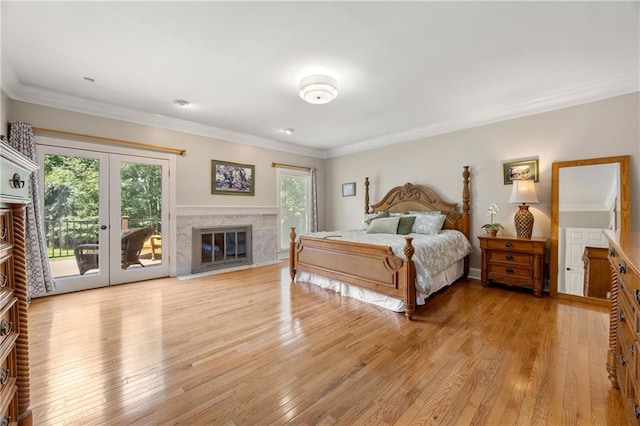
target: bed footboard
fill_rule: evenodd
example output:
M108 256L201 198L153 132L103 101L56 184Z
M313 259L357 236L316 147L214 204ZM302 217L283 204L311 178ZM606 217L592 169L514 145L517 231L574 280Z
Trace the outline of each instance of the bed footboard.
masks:
M412 258L415 250L412 244L413 237L405 237L406 243L403 250L407 260L397 257L389 247L307 236L297 237L295 228L291 228L290 237L290 276L293 281L298 270L320 275L403 300L405 305L405 314L410 320L415 310L415 299L416 295L415 282L415 267Z

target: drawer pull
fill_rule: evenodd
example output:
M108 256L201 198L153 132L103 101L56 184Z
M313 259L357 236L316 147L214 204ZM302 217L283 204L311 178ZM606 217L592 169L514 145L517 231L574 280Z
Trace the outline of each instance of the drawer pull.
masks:
M513 261L514 259L515 258L511 255L507 255L506 258L507 261Z
M622 366L626 366L627 362L626 358L623 356L621 356L621 362Z
M625 323L626 322L626 318L623 312L622 311L619 315L619 320L621 323Z
M634 345L631 345L630 347L630 351L631 355L634 355L635 349L634 350Z
M637 303L640 304L640 290L638 289L636 289L635 292L635 298ZM622 288L624 288L623 286Z
M508 243L505 243L505 247L510 248L514 247L512 246L514 245L510 242L506 242Z
M608 253L610 257L614 257L616 254L615 249L613 248L609 248L609 252Z
M0 239L5 239L7 235L7 228L2 227L1 229L0 227Z
M5 287L7 285L8 279L7 275L3 274L4 275L0 275L0 287Z
M17 189L23 188L25 183L21 178L21 177L18 173L14 173L14 174L11 180L10 179L10 184L12 188Z
M513 274L514 272L514 270L510 268L507 268L506 271L507 274Z
M618 271L622 274L626 274L626 264L623 260L619 265L618 267Z
M636 404L634 404L634 410L636 419L640 420L640 406L639 406Z
M0 336L5 336L11 333L13 329L13 323L9 322L4 319L3 318L1 322L0 320Z
M9 369L4 369L0 370L0 385L5 385L8 381L10 376L10 372Z
M9 425L11 421L11 417L9 416L3 416L1 420L0 421L0 426L7 426Z

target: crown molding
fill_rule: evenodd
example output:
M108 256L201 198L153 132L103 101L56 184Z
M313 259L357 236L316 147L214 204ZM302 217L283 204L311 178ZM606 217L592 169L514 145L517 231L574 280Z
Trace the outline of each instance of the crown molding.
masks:
M424 127L398 132L350 145L328 150L326 157L332 158L417 140L429 137L521 117L573 106L637 92L640 90L640 83L637 76L625 76L590 85L578 87L535 99L503 105L463 118Z
M164 116L121 107L105 103L75 97L44 89L22 84L8 68L2 67L3 76L2 89L11 99L96 116L176 131L274 150L318 158L326 158L326 151L285 143L270 139L243 133Z
M22 84L8 67L2 66L2 89L11 99L56 108L113 119L161 128L279 151L323 159L348 155L370 150L418 140L451 132L549 111L636 92L640 91L640 83L637 76L624 76L551 94L543 97L498 106L464 118L451 120L433 125L401 131L328 150L320 150L281 142L270 139L155 114L138 111L100 102L88 100Z

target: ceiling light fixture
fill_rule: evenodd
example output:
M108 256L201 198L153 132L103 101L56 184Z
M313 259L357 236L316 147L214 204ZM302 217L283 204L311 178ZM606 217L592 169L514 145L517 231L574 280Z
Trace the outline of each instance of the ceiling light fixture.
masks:
M325 104L335 99L338 95L337 86L337 81L331 77L323 75L312 75L314 76L309 76L301 80L300 85L300 97L311 104Z
M285 128L287 129L283 129L283 132L288 135L292 135L295 131L295 129L291 128Z
M188 101L181 99L176 99L175 101L174 99L174 104L180 107L184 107L189 105L190 104Z

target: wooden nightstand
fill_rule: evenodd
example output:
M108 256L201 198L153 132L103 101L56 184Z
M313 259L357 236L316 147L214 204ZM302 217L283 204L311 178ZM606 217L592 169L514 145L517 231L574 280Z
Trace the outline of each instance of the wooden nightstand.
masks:
M543 238L519 239L515 237L501 236L478 236L481 250L481 278L484 288L492 281L512 286L531 286L536 297L542 296L544 262L547 239Z

